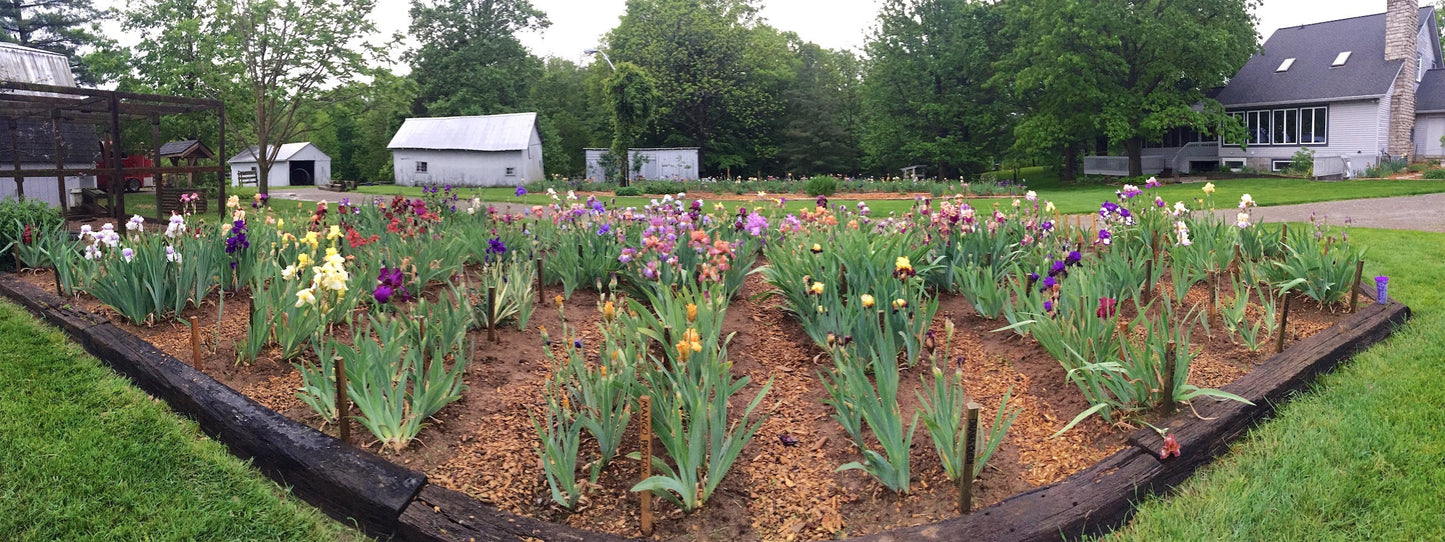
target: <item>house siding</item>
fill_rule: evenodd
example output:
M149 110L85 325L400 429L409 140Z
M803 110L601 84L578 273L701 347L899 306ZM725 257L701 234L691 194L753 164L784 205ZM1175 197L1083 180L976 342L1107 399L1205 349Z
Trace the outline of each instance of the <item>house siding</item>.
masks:
M396 183L405 186L448 184L455 186L517 186L522 184L528 170L534 171L537 179L541 179L540 152L534 152L535 167L529 166L526 155L528 151L470 151L395 149L394 154L394 171ZM417 172L417 162L427 162L427 172ZM508 167L514 168L514 174L509 176L505 172Z
M1445 158L1445 145L1442 145L1441 138L1445 136L1445 114L1425 114L1417 117L1415 136L1415 149L1416 157L1421 158L1434 159Z
M59 207L61 199L57 192L58 184L55 176L48 177L26 177L24 183L26 200L36 200L43 201L52 206ZM97 185L95 176L67 176L66 181L67 192L82 188L95 188ZM15 179L5 178L0 180L0 200L18 200ZM38 169L54 169L55 165L51 164L22 164L21 170ZM90 163L66 163L65 167L74 169L93 168L96 164ZM12 164L0 164L0 170L9 171L14 169Z
M1309 147L1315 151L1317 160L1326 157L1349 157L1353 169L1359 169L1360 159L1373 166L1387 138L1390 112L1389 99L1363 100L1328 104L1328 145ZM1302 147L1296 146L1253 146L1243 150L1236 146L1221 146L1220 155L1221 160L1245 160L1247 167L1269 171L1274 160L1290 159Z

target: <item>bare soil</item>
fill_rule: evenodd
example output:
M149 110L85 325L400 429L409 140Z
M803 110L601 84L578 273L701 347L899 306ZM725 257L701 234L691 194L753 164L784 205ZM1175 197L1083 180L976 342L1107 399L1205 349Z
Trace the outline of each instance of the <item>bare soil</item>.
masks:
M834 472L838 466L861 457L821 401L825 393L817 378L831 363L784 310L752 298L769 287L755 274L728 310L723 334L737 333L729 347L735 375L752 377L732 406L740 411L770 377L775 383L764 404L772 413L705 507L689 515L661 501L655 538L669 540L790 540L855 536L956 517L956 491L948 480L925 430L915 433L911 460L914 482L910 495L891 494L860 471ZM628 490L639 478L638 462L622 458L609 465L578 511L569 514L552 505L535 450L538 444L529 414L541 411L540 390L549 368L537 326L559 336L563 324L550 298L558 291L550 288L526 330L500 329L498 343L487 343L485 330L471 333L477 346L465 379L468 389L461 400L441 411L403 453L382 452L359 425L353 426L353 442L397 463L426 472L431 481L516 513L587 529L637 537L637 498ZM963 370L965 389L982 407L981 419L989 426L1007 389L1013 387L1013 402L1024 410L974 488L976 507L988 506L1027 489L1056 482L1120 450L1135 427L1121 422L1111 426L1094 416L1058 438L1048 438L1089 405L1067 382L1062 366L1032 341L1008 332L990 332L1007 324L980 318L963 298L944 294L934 326L941 342L944 319L952 318L958 328L951 351L939 354L940 363ZM270 349L253 365L237 365L235 345L245 339L250 302L243 293L184 312L182 319L197 316L203 345L201 368L218 380L295 420L332 433L296 396L301 374ZM1216 324L1212 338L1196 328L1191 347L1202 352L1191 366L1189 383L1217 388L1245 374L1270 357L1272 342L1257 353L1231 343ZM184 361L192 361L189 326L173 321L147 326L131 325L90 297L75 298L76 307L110 316L115 324ZM1342 315L1297 297L1292 304L1287 340L1295 342L1328 327ZM597 344L598 294L579 290L563 306L568 325L588 344ZM902 371L901 412L913 412L927 363ZM53 277L41 272L24 274L25 281L53 290ZM1191 291L1186 306L1208 299L1204 288ZM638 441L634 422L626 447L631 452ZM794 446L782 443L785 434L798 440ZM350 336L343 326L334 333Z

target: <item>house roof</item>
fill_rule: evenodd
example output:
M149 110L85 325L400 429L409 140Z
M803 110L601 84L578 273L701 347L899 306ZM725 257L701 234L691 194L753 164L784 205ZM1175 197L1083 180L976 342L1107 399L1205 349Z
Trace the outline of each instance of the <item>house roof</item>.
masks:
M201 156L208 157L213 157L214 153L202 143L198 140L184 140L168 142L162 145L159 150L160 157L186 157L191 153L196 153Z
M1334 101L1352 98L1373 98L1385 95L1403 67L1404 61L1385 61L1385 13L1278 29L1265 43L1262 52L1251 59L1215 98L1228 108L1255 105ZM1420 24L1434 28L1435 11L1433 7L1422 7L1420 11ZM1351 51L1349 59L1343 66L1331 67L1338 54ZM1295 59L1287 71L1280 72L1276 70L1288 59Z
M76 87L76 82L67 58L63 55L9 43L0 42L0 74L7 80L59 86Z
M52 168L56 165L54 129L50 121L42 121L19 119L16 125L16 132L18 136L18 148L22 164L42 164ZM66 123L62 122L60 126L62 146L66 164L93 164L99 160L101 151L100 140L93 125L82 123ZM14 163L14 152L12 152L12 133L7 126L0 125L0 164L9 165Z
M307 147L313 145L308 142L300 142L296 143L289 143L281 145L274 161L279 162L287 161ZM227 163L255 163L258 161L256 157L258 146L251 146L228 160ZM268 152L275 147L267 146Z
M1445 69L1434 69L1426 72L1417 90L1416 99L1416 113L1440 113L1445 112Z
M472 151L514 151L527 149L537 125L536 112L480 116L421 118L408 118L388 145L389 149L461 150Z

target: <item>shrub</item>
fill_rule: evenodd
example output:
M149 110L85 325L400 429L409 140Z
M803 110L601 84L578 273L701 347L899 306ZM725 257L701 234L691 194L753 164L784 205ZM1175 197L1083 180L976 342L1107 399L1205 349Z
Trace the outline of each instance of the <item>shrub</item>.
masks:
M1438 180L1445 180L1445 169L1433 169L1426 171L1423 175L1423 179Z
M1434 164L1427 162L1423 162L1419 163L1413 163L1407 166L1406 169L1407 170L1414 173L1419 173L1424 172L1431 169L1435 167Z
M1306 148L1302 148L1292 156L1292 160L1288 170L1288 174L1305 177L1313 177L1313 168L1315 152L1311 149Z
M832 196L837 190L838 186L838 182L836 178L829 176L815 176L806 181L804 187L805 193L810 196Z
M634 197L643 195L640 187L634 186L630 186L628 187L621 187L616 189L615 195L621 197Z

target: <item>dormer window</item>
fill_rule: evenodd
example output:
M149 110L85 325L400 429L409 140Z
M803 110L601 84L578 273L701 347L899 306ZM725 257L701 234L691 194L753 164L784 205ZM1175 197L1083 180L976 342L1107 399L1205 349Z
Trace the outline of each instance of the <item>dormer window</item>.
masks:
M1276 71L1277 73L1284 72L1288 71L1295 61L1295 58L1287 58L1279 66Z
M1352 51L1345 51L1338 54L1334 60L1331 66L1334 67L1339 67L1345 65L1352 53Z

